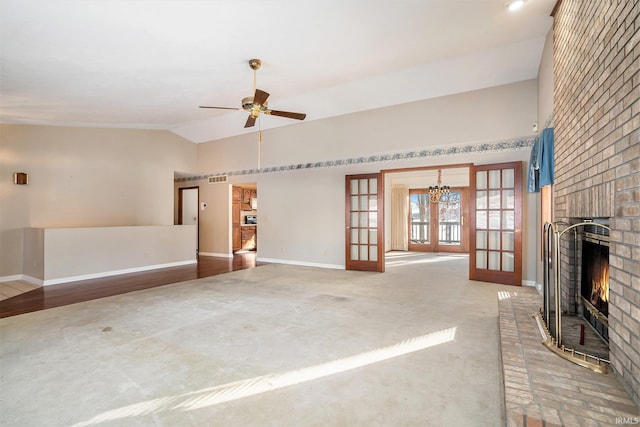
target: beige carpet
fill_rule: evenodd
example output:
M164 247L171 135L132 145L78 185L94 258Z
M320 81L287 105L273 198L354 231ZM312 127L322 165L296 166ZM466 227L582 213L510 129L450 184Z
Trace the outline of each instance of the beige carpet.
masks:
M387 260L387 273L378 274L272 264L213 277L141 291L0 320L1 425L30 426L401 426L504 426L503 397L498 338L497 291L515 288L466 280L468 264L467 257L426 254L392 253ZM521 293L535 291L517 288Z

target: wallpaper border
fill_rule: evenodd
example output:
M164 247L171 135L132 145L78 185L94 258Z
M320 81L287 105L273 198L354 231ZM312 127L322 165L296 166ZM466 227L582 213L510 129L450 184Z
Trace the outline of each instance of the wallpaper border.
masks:
M429 149L421 149L409 151L387 153L343 159L275 166L248 169L177 178L173 182L185 182L202 180L218 176L233 176L262 174L325 168L340 167L358 164L369 164L413 160L424 158L434 158L452 156L461 154L483 153L526 150L533 146L536 136L530 136L508 140L486 143L458 145L454 145L446 147Z

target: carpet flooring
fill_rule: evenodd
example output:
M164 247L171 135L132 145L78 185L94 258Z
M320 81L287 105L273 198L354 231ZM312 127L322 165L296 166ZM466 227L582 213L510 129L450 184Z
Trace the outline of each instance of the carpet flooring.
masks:
M387 257L387 272L380 274L274 264L11 317L0 320L0 424L10 426L471 426L504 426L503 390L499 352L497 292L501 291L536 292L528 288L517 288L467 280L468 258L461 255L392 253Z

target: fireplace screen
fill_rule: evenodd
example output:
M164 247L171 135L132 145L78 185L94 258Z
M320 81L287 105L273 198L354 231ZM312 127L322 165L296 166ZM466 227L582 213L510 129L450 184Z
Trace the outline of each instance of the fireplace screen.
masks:
M571 224L562 222L546 223L544 227L543 268L543 307L535 317L544 336L544 345L552 351L564 358L598 372L606 372L606 367L609 363L608 326L609 276L609 226L603 223L607 219L577 220Z

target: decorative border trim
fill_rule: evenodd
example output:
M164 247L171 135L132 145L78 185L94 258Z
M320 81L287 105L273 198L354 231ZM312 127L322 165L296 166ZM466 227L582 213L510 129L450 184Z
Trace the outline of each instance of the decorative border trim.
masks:
M182 182L202 180L217 176L224 175L232 176L262 174L324 168L341 167L357 164L368 164L409 160L415 160L423 158L435 158L453 156L461 154L484 153L525 150L533 146L536 136L530 136L510 140L476 144L456 145L448 147L389 153L336 160L267 167L259 169L249 169L237 171L228 171L204 175L176 178L173 182Z

